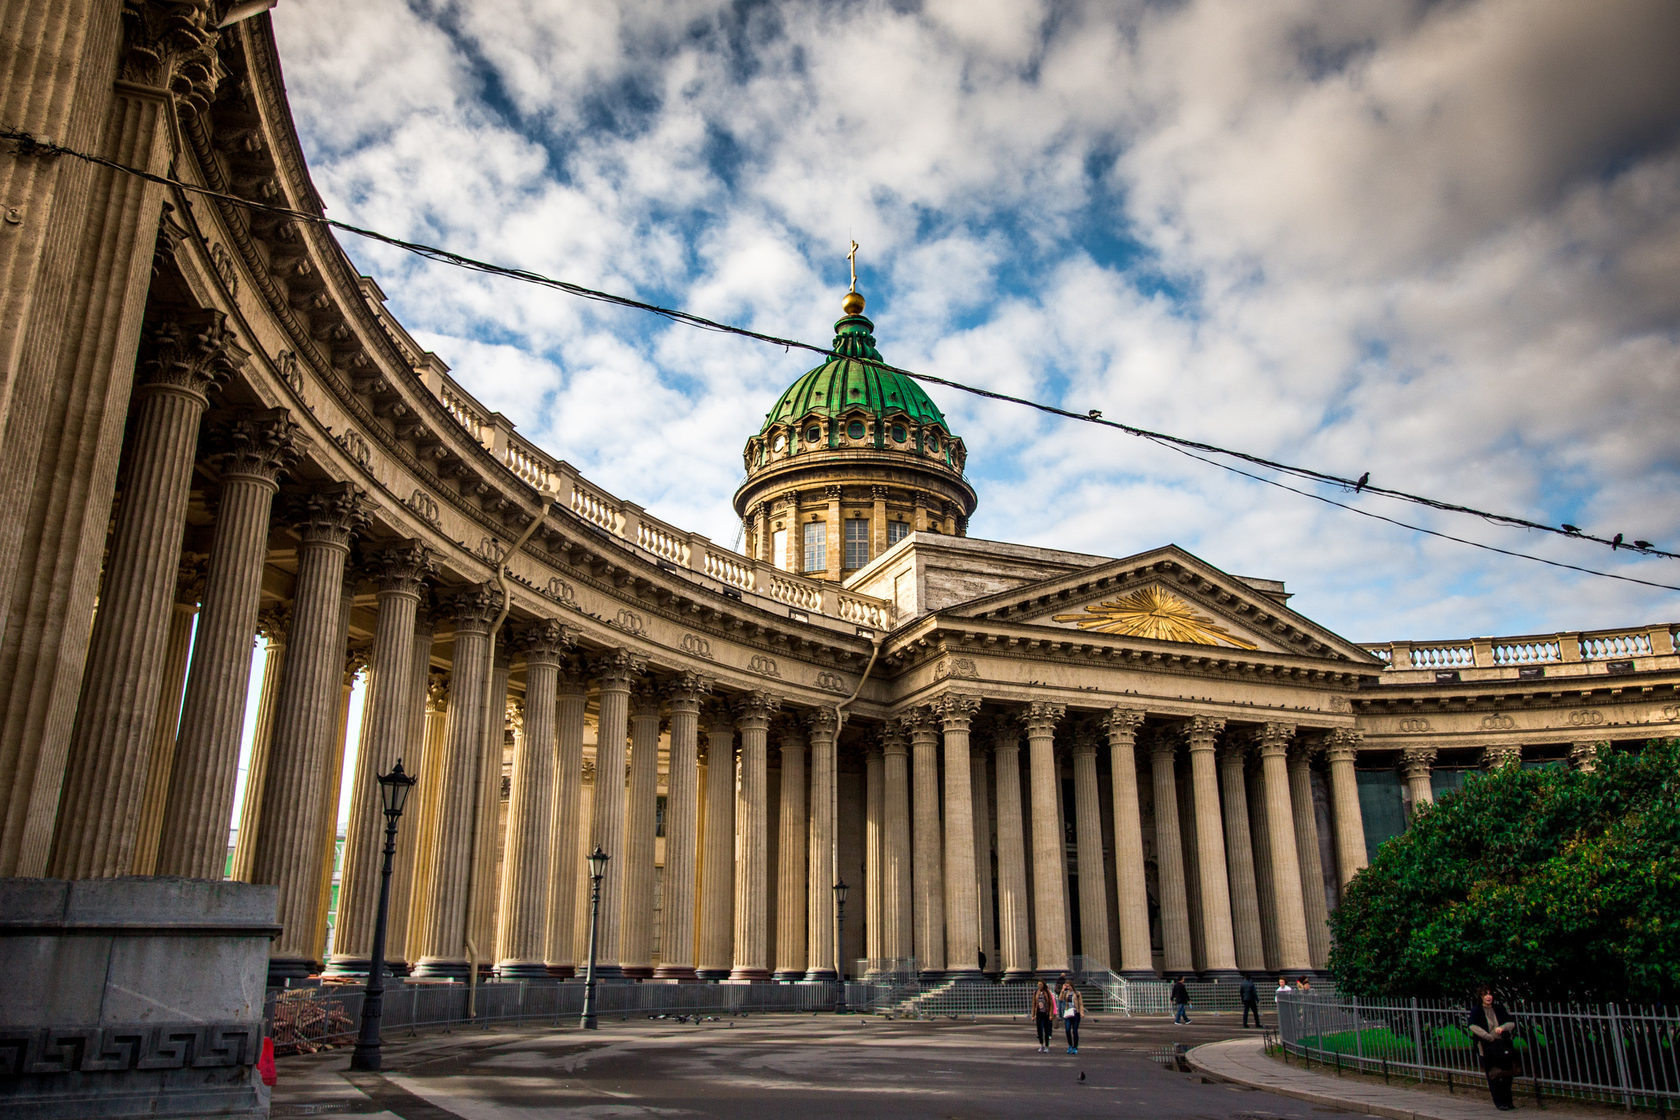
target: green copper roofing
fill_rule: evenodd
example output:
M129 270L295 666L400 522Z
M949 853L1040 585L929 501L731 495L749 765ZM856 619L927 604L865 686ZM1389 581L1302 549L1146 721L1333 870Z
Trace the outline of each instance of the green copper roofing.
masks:
M761 433L777 422L796 422L814 413L830 416L843 415L860 408L877 417L903 413L912 423L935 424L949 432L944 416L914 379L851 359L859 358L882 362L872 332L872 321L860 313L845 316L836 323L832 349L840 355L805 373L785 391L767 415Z

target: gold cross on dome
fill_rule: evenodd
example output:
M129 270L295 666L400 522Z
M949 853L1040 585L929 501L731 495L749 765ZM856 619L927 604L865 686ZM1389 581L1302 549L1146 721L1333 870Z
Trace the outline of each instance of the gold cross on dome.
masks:
M859 248L858 244L854 239L850 243L850 250L846 255L850 263L851 273L851 284L850 291L857 292L856 256Z

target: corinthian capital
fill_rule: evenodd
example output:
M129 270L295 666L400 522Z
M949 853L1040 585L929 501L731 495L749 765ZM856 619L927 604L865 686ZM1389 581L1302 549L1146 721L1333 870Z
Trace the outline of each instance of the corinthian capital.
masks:
M1053 733L1055 727L1066 714L1066 705L1038 701L1028 703L1022 713L1022 721L1029 736Z
M435 570L434 554L427 546L416 540L406 540L370 552L365 558L364 571L379 583L381 591L404 593L418 595Z
M345 483L320 488L300 494L292 501L291 514L292 525L305 542L318 542L347 546L351 537L368 519L372 508L364 492L351 484Z
M1358 747L1364 736L1360 732L1346 728L1338 728L1329 732L1326 738L1326 757L1331 762L1351 762L1355 759Z
M1180 727L1186 744L1190 751L1210 751L1215 748L1217 737L1224 727L1225 721L1219 718L1206 716L1194 716Z
M932 710L941 719L945 731L963 731L968 729L975 715L979 712L982 702L980 697L956 693L946 693L933 703Z
M440 609L453 620L457 632L488 634L490 626L499 612L502 604L502 598L489 583L482 583L439 594Z
M601 687L627 691L645 671L647 662L645 655L630 649L616 648L598 655L591 660L590 669Z
M217 55L217 5L208 0L124 0L122 7L124 37L121 76L125 81L167 90L176 97L183 115L195 116L207 106L224 72Z
M284 408L223 413L212 418L210 430L214 462L224 477L239 475L274 482L294 463L307 443L299 438L299 427Z
M218 311L183 312L160 322L147 334L143 355L139 363L139 380L144 386L187 393L201 400L216 386L224 382L243 365L249 355L228 326L226 314Z
M1403 750L1401 757L1401 769L1406 779L1427 779L1430 775L1437 756L1437 750L1432 747L1413 747Z
M841 722L833 708L824 708L818 709L808 717L807 723L811 740L831 740L838 732L841 726Z
M753 729L767 730L770 720L780 708L781 702L778 697L763 691L752 691L738 698L734 704L734 715L738 729L743 730Z
M1146 717L1143 711L1115 706L1103 715L1103 723L1107 730L1111 747L1120 746L1130 747L1135 745L1136 733Z
M706 697L710 695L712 688L712 680L702 674L687 671L679 673L665 684L665 695L673 712L680 711L698 713Z
M576 631L555 619L539 619L519 627L512 636L512 645L523 652L527 663L538 662L558 665L561 656L575 645Z

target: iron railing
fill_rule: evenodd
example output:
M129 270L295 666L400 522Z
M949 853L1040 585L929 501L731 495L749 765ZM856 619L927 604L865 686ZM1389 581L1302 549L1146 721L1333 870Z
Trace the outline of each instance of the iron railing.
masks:
M1529 1004L1509 1007L1518 1024L1515 1044L1521 1060L1521 1078L1539 1095L1544 1093L1668 1110L1680 1103L1680 1013L1668 1008ZM1284 997L1278 1001L1279 1040L1286 1054L1343 1068L1455 1084L1482 1078L1471 1043L1465 1007L1424 1001L1365 1001L1315 994L1305 997Z

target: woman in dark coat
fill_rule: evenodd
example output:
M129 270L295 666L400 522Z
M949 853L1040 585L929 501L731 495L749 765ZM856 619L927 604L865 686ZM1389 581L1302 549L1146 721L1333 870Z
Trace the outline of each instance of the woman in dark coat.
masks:
M1484 986L1478 990L1478 1000L1470 1009L1469 1024L1474 1048L1486 1073L1493 1102L1500 1111L1512 1111L1512 1083L1517 1071L1518 1060L1513 1041L1516 1022L1503 1005L1495 1001L1490 988Z

